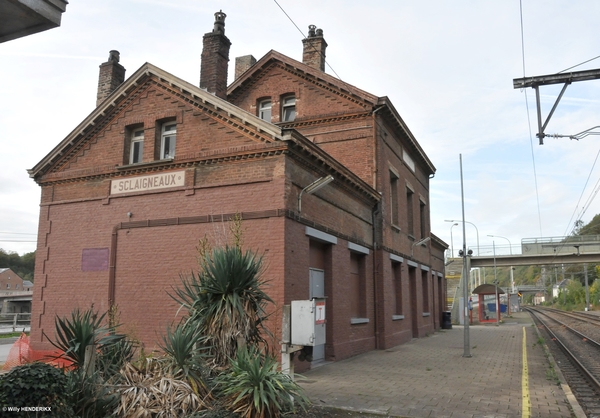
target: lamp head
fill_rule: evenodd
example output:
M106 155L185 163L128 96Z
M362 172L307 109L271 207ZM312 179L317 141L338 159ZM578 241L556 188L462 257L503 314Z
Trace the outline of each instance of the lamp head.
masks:
M429 241L430 241L431 237L426 237L414 243L413 242L413 247L419 245L423 244Z
M311 194L333 181L334 179L332 175L328 175L328 176L320 178L315 181L305 188L304 191L305 194Z

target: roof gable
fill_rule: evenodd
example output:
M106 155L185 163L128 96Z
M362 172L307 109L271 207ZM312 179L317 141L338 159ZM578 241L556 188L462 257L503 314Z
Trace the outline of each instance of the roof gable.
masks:
M427 169L428 174L434 174L436 169L387 96L379 97L360 89L326 73L284 55L276 51L271 50L233 82L228 88L228 101L236 102L249 91L253 89L269 72L276 65L302 78L305 82L314 84L318 88L322 89L333 95L337 96L343 100L349 101L361 107L367 112L379 111L385 108L387 112L381 112L381 116L385 118L405 134L412 152L417 156ZM297 119L294 124L302 123L302 119Z
M378 97L347 83L324 72L318 70L284 55L276 51L271 50L238 78L228 87L228 99L234 103L236 97L243 94L246 90L250 89L261 79L265 72L274 65L278 64L283 68L298 75L306 81L326 90L341 97L370 109L377 104Z
M38 182L68 180L72 178L92 177L101 178L114 175L121 169L137 171L160 169L162 165L168 166L174 162L184 166L194 161L221 161L251 157L257 155L269 155L289 149L298 149L303 156L327 167L337 179L370 199L377 200L379 197L375 191L349 170L297 132L289 129L283 131L281 127L265 121L204 90L190 84L150 64L146 63L109 96L61 142L33 168L27 171ZM193 115L195 110L201 110L203 118L212 119L207 123L229 131L252 139L254 142L227 148L227 144L219 143L220 149L199 150L190 155L176 156L175 160L162 160L132 165L112 165L101 159L93 160L94 164L82 165L81 169L76 166L77 155L90 156L93 152L93 142L107 130L111 129L111 121L128 117L126 113L141 103L151 84L157 89L167 90L176 97L176 106L184 109ZM147 112L149 121L165 115L155 108ZM122 155L124 133L120 133L121 142L120 149L116 151ZM61 167L69 167L68 171L61 171ZM176 136L179 145L179 129ZM129 120L136 124L136 118Z
M59 171L72 164L80 156L89 151L104 129L109 129L114 120L125 117L124 113L139 101L141 96L140 92L152 84L158 89L162 89L169 92L178 102L179 106L187 106L191 109L199 110L203 112L214 121L258 142L270 142L281 138L281 130L274 125L264 121L221 99L156 67L152 64L146 63L141 67L104 101L62 141L34 167L28 171L31 177L38 178L46 174Z

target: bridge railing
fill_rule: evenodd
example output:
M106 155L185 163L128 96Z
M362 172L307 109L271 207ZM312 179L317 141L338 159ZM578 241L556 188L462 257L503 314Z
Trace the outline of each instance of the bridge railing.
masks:
M16 332L17 329L26 326L30 326L31 322L31 313L5 313L0 315L0 327L12 327L12 332Z

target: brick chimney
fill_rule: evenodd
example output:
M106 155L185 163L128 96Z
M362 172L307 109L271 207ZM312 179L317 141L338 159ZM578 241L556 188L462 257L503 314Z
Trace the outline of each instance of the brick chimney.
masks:
M120 56L119 52L115 50L110 50L108 61L100 65L96 107L125 81L125 68L119 64Z
M200 87L221 98L226 99L227 89L227 76L229 56L229 50L231 43L225 35L225 22L226 14L221 11L215 13L214 27L212 32L205 34L203 38L203 49L201 57Z
M316 25L309 25L309 30L308 37L303 40L303 57L302 62L313 68L317 69L321 71L325 71L325 59L326 55L325 53L327 44L323 37L323 29L316 29Z
M257 62L255 58L251 55L245 55L247 56L236 57L235 62L235 79L237 79L246 71L250 68Z

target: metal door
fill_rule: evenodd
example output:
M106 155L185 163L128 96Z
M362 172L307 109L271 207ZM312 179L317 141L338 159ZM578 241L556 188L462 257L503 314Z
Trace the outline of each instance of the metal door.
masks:
M311 268L309 270L309 299L318 298L325 298L324 287L324 270ZM319 362L324 360L325 354L325 345L323 344L314 346L313 347L313 362Z

